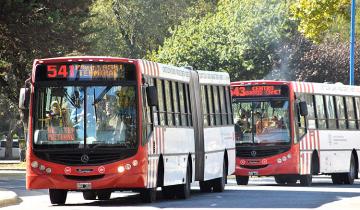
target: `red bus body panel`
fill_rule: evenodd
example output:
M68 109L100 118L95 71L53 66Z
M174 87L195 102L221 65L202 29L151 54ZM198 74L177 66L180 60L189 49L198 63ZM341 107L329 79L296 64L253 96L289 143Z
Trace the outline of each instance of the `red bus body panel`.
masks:
M296 144L294 141L294 133L295 129L294 120L294 90L291 82L285 81L261 80L255 80L253 81L246 81L232 82L231 87L251 85L287 85L289 88L289 111L290 129L291 147L289 151L279 154L268 157L250 158L244 158L236 157L236 166L235 175L244 176L254 175L259 176L270 176L282 174L300 174L300 147L298 141ZM278 159L282 159L281 163L277 163ZM286 157L286 161L283 161L283 157ZM288 158L288 154L290 154L290 158Z
M137 62L140 60L122 58L90 56L80 56L76 57L39 59L35 60L33 64L31 94L30 98L29 129L29 135L26 163L27 161L26 184L26 189L57 189L78 190L77 185L83 183L91 183L91 189L128 189L145 188L147 182L148 158L147 145L142 146L141 138L142 130L141 120L142 116L141 80L142 82L141 65ZM45 161L38 158L32 153L33 135L33 119L32 110L34 107L34 86L36 65L41 64L70 63L72 62L77 63L88 63L92 62L99 63L117 62L122 63L132 63L136 66L137 82L137 107L138 111L137 122L138 151L134 156L123 160L108 164L92 166L69 166ZM44 170L40 170L39 167L35 168L30 167L33 161L37 161L39 165L43 165L47 168L51 168L51 173L47 174ZM132 168L121 173L118 172L118 166L124 166L131 163ZM137 160L139 165L135 166L132 165L132 160ZM91 171L89 172L82 172L84 171Z

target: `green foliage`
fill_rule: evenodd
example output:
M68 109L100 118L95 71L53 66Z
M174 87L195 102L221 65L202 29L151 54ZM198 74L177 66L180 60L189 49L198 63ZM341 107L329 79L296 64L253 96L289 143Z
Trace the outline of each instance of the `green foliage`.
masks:
M288 13L288 6L286 2L273 0L256 1L246 0L234 0L232 1L224 0L219 2L216 13L208 15L201 19L193 18L183 21L181 25L172 30L172 37L165 40L164 44L157 52L153 52L150 56L151 60L179 65L190 65L198 69L221 71L226 71L230 73L232 80L263 78L267 74L271 71L273 67L274 59L277 59L276 50L282 43L293 29L293 26L289 20Z
M196 4L197 1L191 0L185 0L181 1L175 0L135 0L131 1L123 0L96 0L90 9L91 18L84 23L85 28L94 31L88 35L88 40L92 42L91 49L88 51L92 54L113 55L127 57L140 58L145 56L148 51L156 50L158 46L162 44L165 37L169 36L169 28L175 26L184 18L188 17L187 9ZM199 0L205 5L205 0ZM206 6L201 11L205 10Z
M84 52L86 48L87 44L82 38L86 32L80 28L80 24L87 18L89 1L85 0L79 0L75 1L69 0L56 1L42 0L29 0L25 1L19 0L2 0L0 3L0 99L0 130L5 129L11 129L12 120L16 120L18 114L17 109L19 89L24 86L24 81L30 76L33 60L38 58L64 56L73 52Z
M341 27L342 29L346 28L349 22L350 13L349 13L351 0L320 0L316 1L312 0L298 0L291 6L291 10L293 14L295 19L299 20L299 31L305 35L308 38L318 43L322 41L330 29L335 29ZM346 24L344 24L344 20L346 20ZM342 34L344 31L341 31Z

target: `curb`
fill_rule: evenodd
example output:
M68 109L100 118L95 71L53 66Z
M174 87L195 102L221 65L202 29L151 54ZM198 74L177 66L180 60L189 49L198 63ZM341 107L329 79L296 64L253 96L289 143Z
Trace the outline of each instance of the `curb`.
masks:
M0 209L1 207L5 207L7 206L19 204L19 203L23 201L19 198L15 192L9 191L4 189L0 189L0 198L1 196L0 203Z

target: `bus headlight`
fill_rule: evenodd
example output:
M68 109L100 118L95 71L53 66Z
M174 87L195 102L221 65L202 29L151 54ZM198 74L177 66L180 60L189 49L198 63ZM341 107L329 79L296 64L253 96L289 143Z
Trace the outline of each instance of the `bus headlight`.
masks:
M277 160L277 164L278 162L279 164L283 162L282 161L281 158L278 158Z
M40 164L36 161L33 161L31 164L32 169L33 168L37 168L39 165Z
M289 153L287 156L288 160L289 159L291 158L291 154Z
M40 165L39 169L42 171L44 171L46 167L44 165Z
M132 164L135 168L138 164L138 161L137 160L133 160L132 163Z
M46 168L45 172L46 170L46 173L50 174L52 171L52 169L50 168Z
M282 160L284 163L287 159L287 157L285 156L284 157L283 155Z
M126 170L130 170L131 168L131 164L126 164L125 167Z
M118 168L118 172L121 173L123 173L125 170L124 166L119 166Z

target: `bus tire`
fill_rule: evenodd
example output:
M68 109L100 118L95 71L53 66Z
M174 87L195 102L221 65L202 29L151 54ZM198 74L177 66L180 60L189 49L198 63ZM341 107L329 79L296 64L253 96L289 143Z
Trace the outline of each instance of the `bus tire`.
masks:
M102 191L98 191L97 194L99 200L109 200L111 196L111 194L112 192L108 190L100 190Z
M96 200L96 196L97 196L95 191L91 191L91 190L89 191L83 191L83 198L86 200Z
M227 177L227 170L225 162L223 162L223 168L222 177L215 179L213 183L213 191L216 192L223 192L225 188L225 184L227 180L226 181Z
M163 186L162 189L162 197L166 199L173 199L176 195L176 186Z
M296 184L296 183L298 179L296 176L292 175L288 175L286 178L286 183L290 185L292 184Z
M211 181L199 181L200 191L203 192L211 192L212 188L212 186Z
M152 203L156 201L156 188L146 188L148 189L143 189L140 193L141 198L144 203Z
M333 173L332 175L331 173L331 177L333 184L343 184L342 174L338 173Z
M282 175L276 175L278 176L274 176L275 182L280 185L284 185L286 182L286 180L284 176Z
M236 179L237 185L247 185L249 180L249 176L236 176Z
M356 176L356 171L355 160L353 155L351 155L350 164L350 168L348 173L343 174L344 185L345 184L350 184L350 185L354 183L354 180Z
M311 186L312 184L312 174L309 174L305 175L301 175L300 178L300 185L303 186Z
M49 189L49 194L50 200L52 204L63 205L65 204L67 195L67 190L57 189Z
M186 199L190 197L191 187L191 183L190 166L191 165L187 164L186 175L185 179L185 183L177 186L177 197L181 199Z

